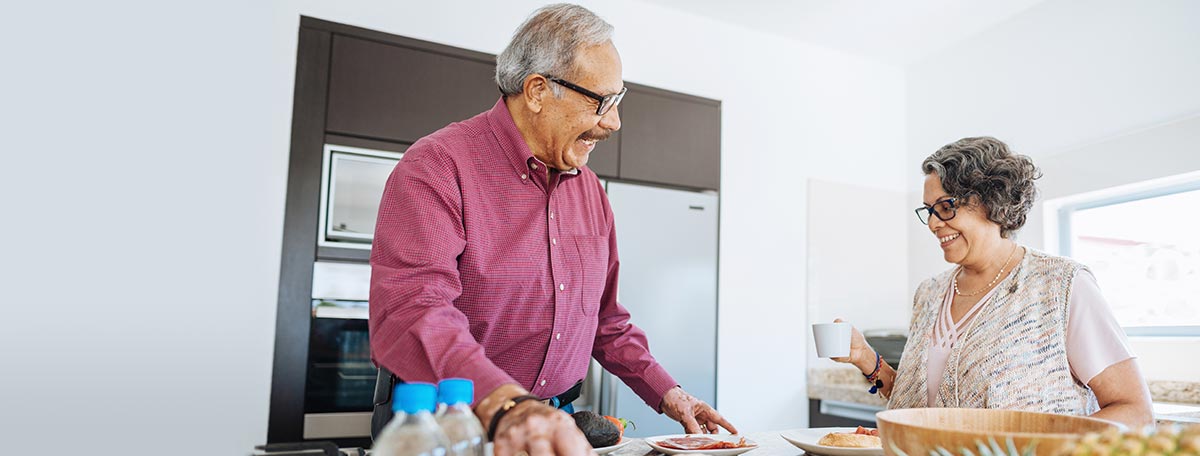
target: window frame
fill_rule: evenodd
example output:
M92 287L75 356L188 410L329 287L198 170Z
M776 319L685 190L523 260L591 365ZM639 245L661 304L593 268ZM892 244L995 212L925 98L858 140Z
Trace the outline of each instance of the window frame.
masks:
M1200 171L1164 178L1117 186L1046 201L1044 205L1045 217L1045 237L1047 241L1046 250L1057 255L1070 257L1072 253L1071 216L1074 212L1193 191L1200 191ZM1200 325L1174 326L1121 326L1129 337L1200 337Z

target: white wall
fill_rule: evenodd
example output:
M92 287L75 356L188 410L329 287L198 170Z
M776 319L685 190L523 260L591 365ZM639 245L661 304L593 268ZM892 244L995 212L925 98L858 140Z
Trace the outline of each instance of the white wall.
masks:
M4 301L0 324L0 420L6 453L117 454L119 448L185 454L245 454L252 443L264 441L285 183L293 55L281 53L273 31L283 29L277 13L257 4L202 2L171 6L166 3L24 3L6 7L7 26L0 28L4 72L0 70L0 120L6 140L1 165L4 205L0 280Z
M908 68L909 157L913 167L939 147L964 136L991 135L1007 141L1024 153L1039 157L1175 120L1196 113L1200 104L1200 37L1200 3L1188 0L1156 0L1141 2L1114 0L1047 0L999 25Z
M875 329L908 330L911 314L911 296L906 289L908 260L907 225L913 218L907 208L907 193L902 190L888 190L814 179L808 185L809 206L808 229L808 285L809 321L814 322L828 322L840 317L863 331ZM833 366L833 361L817 358L810 337L808 355L811 366Z
M17 212L3 224L5 315L1 320L0 426L18 436L14 453L50 443L64 454L133 445L187 454L239 454L265 439L297 32L301 14L486 52L498 53L517 24L541 2L364 2L198 2L169 6L156 2L23 4L1 31L7 70L0 75L5 107L1 124L10 129L1 186ZM724 413L747 432L806 425L803 347L807 338L805 298L806 179L812 177L878 188L903 189L904 182L891 166L904 162L904 81L899 69L629 0L587 3L615 25L628 80L723 100L723 154L719 402Z

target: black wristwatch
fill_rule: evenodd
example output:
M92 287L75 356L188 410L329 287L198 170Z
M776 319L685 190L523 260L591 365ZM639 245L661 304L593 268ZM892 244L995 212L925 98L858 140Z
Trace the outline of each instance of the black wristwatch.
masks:
M504 402L500 407L493 415L491 419L487 435L488 441L493 441L500 419L509 411L521 403L529 400L542 401L539 397L531 395L522 395L510 399Z

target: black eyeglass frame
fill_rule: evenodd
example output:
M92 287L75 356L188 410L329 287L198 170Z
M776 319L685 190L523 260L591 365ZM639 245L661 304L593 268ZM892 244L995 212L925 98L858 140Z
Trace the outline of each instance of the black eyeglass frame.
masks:
M561 85L588 97L598 102L596 115L602 116L620 103L627 91L627 87L622 87L621 91L617 93L608 95L600 95L592 91L560 78L543 74L542 76L553 82Z
M936 216L939 220L948 221L956 217L959 206L958 204L959 198L953 197L937 200L933 206L926 206L924 205L915 209L915 212L922 224L928 225L928 220L930 216ZM943 218L935 209L936 206L944 203L948 204L952 214L947 218Z

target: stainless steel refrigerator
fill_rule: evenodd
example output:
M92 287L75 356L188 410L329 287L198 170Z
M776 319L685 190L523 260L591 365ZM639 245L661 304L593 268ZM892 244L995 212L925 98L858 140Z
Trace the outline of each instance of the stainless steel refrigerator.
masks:
M718 196L712 192L694 192L614 182L608 182L606 188L614 214L620 260L618 299L632 313L632 322L647 332L651 352L687 392L716 407L716 343L718 224ZM603 414L626 418L636 423L637 429L627 431L627 435L636 437L683 433L680 425L650 408L619 379L604 371L593 361L581 405Z

